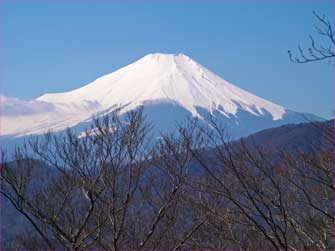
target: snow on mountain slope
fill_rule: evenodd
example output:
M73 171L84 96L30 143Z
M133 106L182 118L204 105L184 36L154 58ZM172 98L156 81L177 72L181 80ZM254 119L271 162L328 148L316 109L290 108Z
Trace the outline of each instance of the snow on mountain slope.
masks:
M69 103L73 100L82 101L86 100L97 101L106 108L115 105L123 106L128 104L128 109L132 109L146 101L164 100L165 99L176 102L187 109L195 116L199 116L195 108L196 106L211 110L218 109L226 114L235 114L239 103L244 109L256 115L262 115L262 109L266 110L272 114L274 119L280 119L285 112L284 108L260 98L237 87L229 83L213 73L187 56L182 54L175 55L171 54L149 54L136 62L110 74L104 76L81 88L66 93L56 94L45 94L36 100L54 103Z
M157 114L157 105L161 104L165 110L165 104L177 106L181 114L188 113L195 117L203 118L203 111L210 113L217 112L226 120L234 119L236 125L244 121L237 121L238 117L242 118L247 115L247 120L255 118L265 118L269 121L280 121L284 122L284 118L287 114L287 110L282 107L254 95L224 80L206 68L185 55L181 54L156 54L148 55L131 64L112 73L101 77L85 86L65 93L45 94L32 101L15 101L21 105L15 110L11 104L11 100L7 99L3 103L2 135L8 135L21 136L31 134L40 134L50 129L57 131L89 121L92 116L98 113L105 113L118 107L122 107L121 113L143 106L153 108ZM34 112L21 112L26 109ZM160 120L156 116L154 120ZM160 116L165 116L161 112ZM169 123L173 122L172 118Z

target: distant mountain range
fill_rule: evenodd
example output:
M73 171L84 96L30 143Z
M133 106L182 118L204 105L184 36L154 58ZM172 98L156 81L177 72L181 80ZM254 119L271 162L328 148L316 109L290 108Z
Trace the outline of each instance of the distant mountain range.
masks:
M249 145L256 145L276 152L283 151L293 153L298 151L310 154L318 153L320 149L325 150L329 150L330 147L334 148L334 119L321 122L314 122L295 124L289 124L274 128L266 129L248 136L242 139Z
M169 132L175 129L176 123L181 123L189 117L196 117L203 123L207 123L210 115L224 125L232 139L248 135L257 131L290 123L297 123L322 119L314 115L295 112L250 93L226 81L189 57L183 54L157 54L148 55L131 64L104 76L80 88L64 93L45 94L33 100L25 101L14 98L2 97L2 104L1 135L5 143L15 139L21 139L28 135L38 135L50 130L61 132L69 126L80 133L91 122L92 116L109 114L119 107L121 114L142 107L148 120L153 123L155 132Z

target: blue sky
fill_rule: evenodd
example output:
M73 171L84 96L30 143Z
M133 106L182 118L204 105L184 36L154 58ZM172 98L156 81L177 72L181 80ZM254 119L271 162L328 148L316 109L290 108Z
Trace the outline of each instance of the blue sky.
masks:
M80 87L103 75L114 71L149 53L161 52L166 53L184 53L232 83L262 97L296 111L311 112L324 117L331 117L334 105L334 68L325 62L300 65L291 63L288 58L287 49L295 50L299 43L309 46L308 34L315 34L313 27L316 21L312 14L313 9L328 16L330 20L334 21L334 2L321 0L263 1L125 1L46 1L6 1L0 2L1 62L1 94L27 99L31 99L47 92L63 92Z

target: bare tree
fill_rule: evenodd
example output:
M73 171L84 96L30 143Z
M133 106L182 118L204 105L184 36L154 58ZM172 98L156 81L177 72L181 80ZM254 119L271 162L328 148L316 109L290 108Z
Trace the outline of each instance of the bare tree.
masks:
M2 163L1 170L2 185L1 192L15 207L19 212L27 218L34 227L40 238L44 241L40 248L46 247L50 249L62 248L71 249L80 249L98 247L109 249L120 249L123 244L123 239L127 234L125 229L131 206L134 201L135 193L145 169L145 162L150 154L146 137L148 133L149 125L144 122L141 110L128 113L122 120L117 112L109 117L95 120L91 129L86 131L84 137L80 137L69 129L65 135L48 134L39 138L33 138L22 148L17 148L13 163ZM44 181L37 184L38 178Z
M334 163L333 156L333 131L323 128L326 146L316 145L317 154L282 152L277 149L272 150L242 141L235 143L226 141L225 133L219 125L212 119L212 124L209 128L201 126L197 129L202 132L210 151L205 152L192 149L192 154L206 174L192 180L192 188L198 193L191 197L192 202L199 215L207 215L206 219L207 229L212 235L219 236L224 243L217 241L201 242L202 245L216 249L269 249L284 250L315 249L322 250L334 248L333 240L334 234L333 230L334 218L333 196L334 192L332 167Z
M13 248L44 249L106 249L110 250L129 249L150 249L163 248L178 249L184 246L186 241L201 227L202 221L195 216L189 224L182 224L189 216L188 206L182 201L185 196L185 183L188 176L189 163L191 156L192 140L163 135L162 140L157 144L153 144L150 139L150 125L146 122L141 110L121 115L117 112L103 118L95 119L92 127L80 135L70 130L63 134L58 135L50 133L40 137L32 138L22 147L16 149L12 162L1 162L1 193L14 207L22 215L28 220L33 230L29 236L19 232L14 242L7 245Z
M312 35L309 36L311 42L311 46L306 51L298 44L298 56L294 56L290 50L288 52L290 60L295 63L306 63L325 60L329 60L329 64L333 59L335 55L334 48L335 44L334 29L331 22L327 19L325 15L320 15L314 11L313 14L318 21L318 25L313 25L317 33L322 41L318 43Z
M228 141L226 132L212 119L210 126L193 120L174 134L164 135L155 143L150 139L150 127L140 110L121 115L117 113L95 120L92 127L79 136L71 130L59 135L49 133L41 137L31 139L23 147L17 148L11 162L3 160L1 164L1 193L28 222L31 230L22 229L5 248L18 249L100 249L109 250L132 249L186 249L255 250L259 249L292 250L310 249L317 250L334 249L334 222L333 131L331 124L315 123L314 127L322 131L322 139L312 148L313 152L273 149L243 140L236 142Z

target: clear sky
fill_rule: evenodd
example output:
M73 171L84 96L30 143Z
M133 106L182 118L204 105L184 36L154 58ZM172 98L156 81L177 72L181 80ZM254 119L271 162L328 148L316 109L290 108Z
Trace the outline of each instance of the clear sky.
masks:
M63 92L80 87L105 74L110 73L149 53L184 53L205 66L228 81L257 95L296 111L310 112L329 118L334 108L334 68L325 62L300 65L291 63L288 58L287 49L295 50L298 44L309 46L309 34L315 34L313 27L316 21L312 14L313 10L328 16L330 20L334 21L334 2L325 0L243 1L198 1L83 1L18 1L2 0L0 4L1 64L1 91L3 95L27 99L31 99L47 92Z

